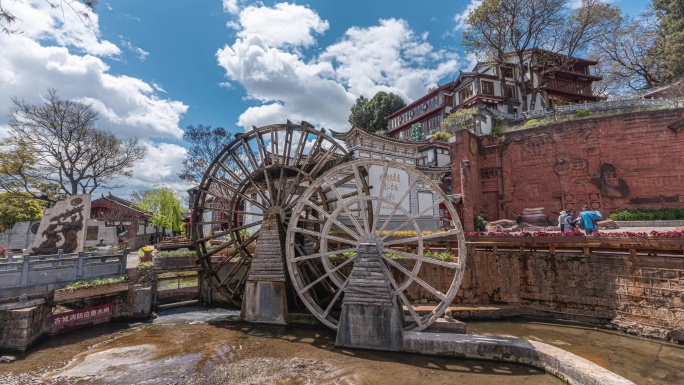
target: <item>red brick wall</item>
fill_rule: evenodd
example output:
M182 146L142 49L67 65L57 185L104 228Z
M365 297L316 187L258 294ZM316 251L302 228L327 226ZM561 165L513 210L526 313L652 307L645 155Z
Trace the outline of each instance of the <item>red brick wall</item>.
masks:
M506 218L512 219L525 208L544 207L549 219L555 220L560 209L574 208L577 212L585 203L607 214L622 208L651 207L684 207L684 132L677 132L667 126L684 119L684 109L663 110L638 112L608 117L570 121L548 126L506 133L503 142L489 138L480 138L477 160L478 174L470 183L478 183L479 189L471 188L472 194L478 189L479 197L471 197L470 201L476 214L484 214L487 220ZM470 156L469 135L458 135L451 152L455 175L459 174L461 160ZM458 193L461 189L454 177L454 191Z

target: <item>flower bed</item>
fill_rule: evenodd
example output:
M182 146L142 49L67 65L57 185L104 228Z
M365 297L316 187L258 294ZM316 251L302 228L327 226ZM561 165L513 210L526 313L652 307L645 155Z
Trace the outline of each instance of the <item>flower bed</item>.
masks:
M469 232L465 234L467 242L476 244L489 243L529 245L561 245L598 248L609 248L661 250L684 250L684 231L660 231L654 230L649 233L643 232L601 232L590 235L586 235L579 231L574 231L562 233L558 232L546 232L542 231L536 232L507 233L493 232Z
M117 293L123 291L127 291L129 286L128 281L128 276L120 276L117 277L97 279L86 281L78 281L67 285L63 288L55 291L54 301L65 302L78 299Z

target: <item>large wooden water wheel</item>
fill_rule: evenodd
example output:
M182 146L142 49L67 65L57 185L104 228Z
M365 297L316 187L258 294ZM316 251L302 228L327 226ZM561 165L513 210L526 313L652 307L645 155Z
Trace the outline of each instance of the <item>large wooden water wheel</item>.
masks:
M192 214L192 232L200 264L213 287L234 304L240 306L262 219L265 212L276 213L283 223L288 224L292 210L304 189L312 184L319 175L334 166L349 159L347 151L334 140L308 123L294 124L288 123L260 127L239 136L220 153L208 168L198 189ZM296 248L303 250L319 247L311 239L304 237L293 241ZM310 193L326 207L335 200L326 201L326 190ZM309 264L308 269L314 274L319 273L315 265Z
M391 286L391 294L405 314L404 330L423 330L438 318L453 301L463 276L466 254L464 235L457 213L449 197L423 174L410 167L388 161L372 160L357 160L339 165L320 176L302 193L293 209L288 228L286 242L286 261L292 283L303 303L320 321L334 329L338 328L340 308L345 294L351 287L350 273L354 265L359 245L373 245L382 261L381 279L387 280ZM431 254L426 252L428 242L437 239L449 239L454 246L449 253ZM450 217L450 226L434 233L423 232L432 222L439 221L441 217ZM442 287L434 287L425 277L440 268L444 278ZM310 240L315 247L302 247L302 239ZM319 273L312 274L310 266L317 266ZM335 198L334 204L327 204L329 198ZM356 293L365 289L356 287ZM311 227L312 220L317 226Z

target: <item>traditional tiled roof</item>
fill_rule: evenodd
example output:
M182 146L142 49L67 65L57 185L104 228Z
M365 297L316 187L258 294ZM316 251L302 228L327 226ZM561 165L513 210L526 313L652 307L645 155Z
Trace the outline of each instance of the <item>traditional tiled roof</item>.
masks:
M423 103L440 92L440 91L449 90L454 86L453 82L449 82L444 84L427 93L420 98L409 104L405 107L385 117L386 121L402 113L410 110L416 106Z
M131 202L115 196L113 196L110 192L108 196L101 195L101 198L96 199L91 202L91 208L117 206L123 209L131 214L131 216L143 218L148 218L152 216L152 214L143 210L141 210L138 206Z
M337 139L340 139L346 142L347 139L351 138L354 134L365 135L365 136L380 140L385 140L389 142L405 144L411 146L419 146L431 143L429 140L415 141L409 141L401 139L398 139L387 136L379 135L369 132L358 127L351 127L353 128L346 132L338 132L330 130L332 136Z

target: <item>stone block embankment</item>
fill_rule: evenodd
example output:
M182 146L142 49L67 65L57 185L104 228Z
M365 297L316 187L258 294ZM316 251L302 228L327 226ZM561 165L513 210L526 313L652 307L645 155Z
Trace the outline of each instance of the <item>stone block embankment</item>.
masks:
M434 355L452 356L462 358L494 360L527 364L544 370L574 385L634 385L634 383L583 358L558 348L541 342L509 337L487 336L455 334L445 334L418 332L407 332L404 336L404 347L407 352Z

